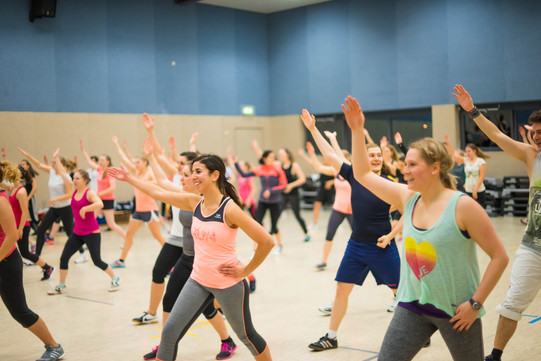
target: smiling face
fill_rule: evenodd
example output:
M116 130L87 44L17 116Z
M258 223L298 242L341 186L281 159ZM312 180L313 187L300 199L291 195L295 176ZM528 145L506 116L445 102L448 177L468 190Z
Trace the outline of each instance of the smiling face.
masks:
M415 191L419 191L423 190L426 186L432 179L434 175L434 165L428 165L424 159L422 158L421 153L418 149L411 148L407 153L405 161L405 166L403 171L404 177L408 184L408 188Z
M274 152L270 152L265 159L264 157L263 160L263 164L266 165L271 165L275 163L276 157Z
M216 182L220 173L217 171L210 173L207 167L203 163L199 162L195 162L192 166L192 177L193 183L196 189L199 193L203 193L205 189L211 186L216 186Z
M381 149L378 147L371 147L367 149L369 161L369 163L371 167L371 171L375 173L379 173L381 171L383 163L383 159Z
M536 122L532 124L532 133L533 133L532 137L534 142L537 147L538 151L541 151L541 123L537 122Z
M85 177L78 171L77 170L74 174L73 179L73 184L76 190L81 190L85 189L87 185L89 180L85 179Z

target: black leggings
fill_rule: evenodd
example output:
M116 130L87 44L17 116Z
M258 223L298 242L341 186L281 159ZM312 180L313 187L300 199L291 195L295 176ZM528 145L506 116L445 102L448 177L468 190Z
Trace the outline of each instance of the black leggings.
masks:
M95 266L105 271L109 265L102 261L100 256L101 240L101 233L93 233L86 235L82 236L72 233L65 245L60 259L60 269L67 270L68 266L69 259L86 243L92 260Z
M352 227L352 214L346 214L332 209L328 222L326 238L325 237L326 241L332 241L338 228L345 218L348 220L350 227Z
M483 191L477 193L477 198L476 200L485 210L486 206L486 195L485 191ZM469 196L473 198L473 194L471 193L467 193Z
M193 268L194 257L182 254L176 263L170 277L163 300L163 311L169 313L170 313L179 295L189 278ZM206 319L211 319L216 316L217 312L213 302L209 302L202 312Z
M282 193L282 210L286 209L288 204L290 205L293 212L297 221L301 227L305 235L308 231L305 222L300 214L300 200L298 192L293 194L289 193Z
M184 248L165 243L161 249L159 254L155 262L152 273L152 282L159 284L163 284L165 281L165 276L170 272L172 268L180 258L182 254L183 249Z
M23 233L22 238L17 241L18 247L20 254L23 258L27 259L34 263L38 262L39 256L29 251L29 240L30 226L25 226L23 230Z
M25 328L31 327L33 325L38 321L39 316L29 309L27 305L23 284L23 270L22 259L18 251L14 250L11 255L0 261L0 295L3 301L13 318Z
M40 256L44 244L45 238L45 233L48 228L51 227L55 220L59 217L61 217L63 224L64 230L68 237L70 237L72 233L73 229L73 216L71 206L67 206L60 208L55 208L51 207L48 211L45 216L42 220L38 228L37 232L36 251L36 255Z
M277 225L281 212L280 203L268 203L260 201L257 208L256 213L256 221L261 224L268 208L269 209L271 218L271 224L270 235L275 234L279 232Z
M37 232L39 222L35 209L35 201L34 197L33 197L28 200L28 205L29 213L31 221L30 220L30 225L33 230Z

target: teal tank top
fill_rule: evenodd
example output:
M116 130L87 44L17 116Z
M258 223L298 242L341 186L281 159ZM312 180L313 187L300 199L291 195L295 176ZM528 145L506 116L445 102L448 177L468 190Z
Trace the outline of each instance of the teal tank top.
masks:
M412 216L415 204L420 197L419 193L414 194L407 203L404 212L403 241L400 280L397 297L398 302L407 302L418 301L420 305L429 304L453 317L459 305L471 299L478 287L480 279L476 248L476 242L464 236L456 223L455 215L457 200L463 193L457 191L452 196L444 211L434 226L426 230L420 230L415 228L412 223ZM478 316L483 316L485 312L483 308Z
M534 164L530 181L528 223L525 233L522 240L522 244L527 248L536 254L541 255L541 152L537 154Z

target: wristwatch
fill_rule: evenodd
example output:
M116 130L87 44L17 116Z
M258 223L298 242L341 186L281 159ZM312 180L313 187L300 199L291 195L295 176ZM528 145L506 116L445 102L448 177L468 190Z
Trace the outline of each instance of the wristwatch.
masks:
M484 306L480 303L472 299L469 300L469 301L472 307L475 311L480 311L483 307Z

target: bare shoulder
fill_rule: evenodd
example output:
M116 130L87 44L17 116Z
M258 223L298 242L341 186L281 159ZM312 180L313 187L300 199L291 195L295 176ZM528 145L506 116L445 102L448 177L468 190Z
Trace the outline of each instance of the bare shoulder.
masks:
M455 218L460 229L464 230L468 228L468 224L471 224L471 222L478 222L482 220L488 220L489 218L486 212L479 203L469 196L465 194L458 198L456 208L456 214Z
M232 228L238 228L245 219L244 218L245 215L247 218L247 214L231 199L225 206L225 213L226 217L225 217L227 225Z

